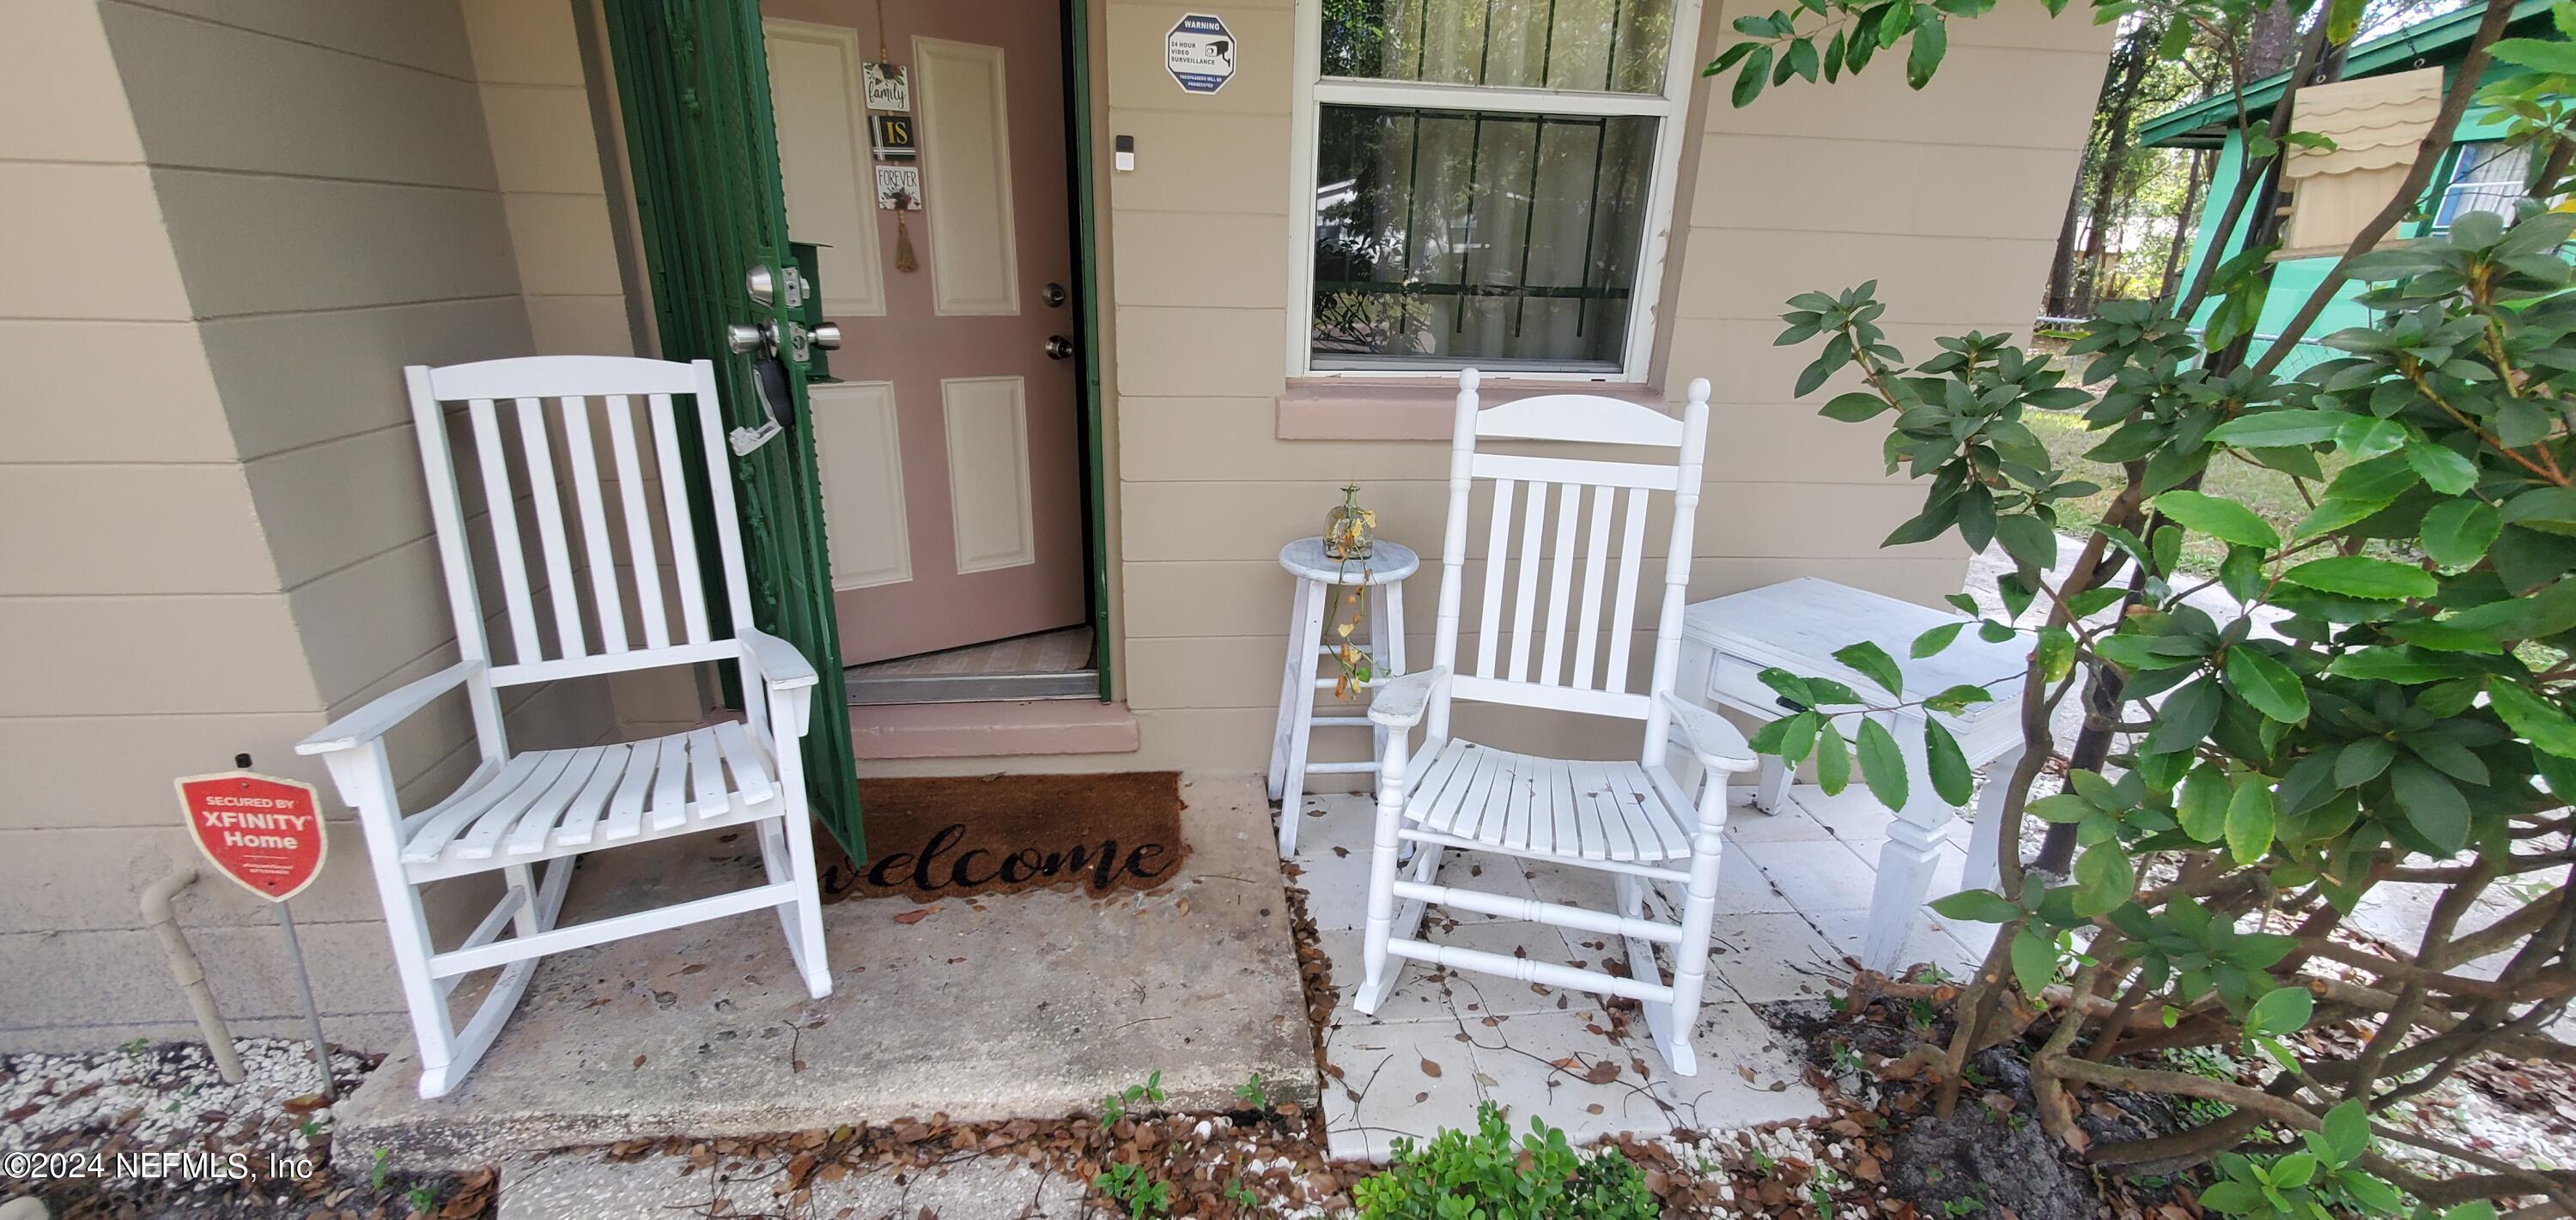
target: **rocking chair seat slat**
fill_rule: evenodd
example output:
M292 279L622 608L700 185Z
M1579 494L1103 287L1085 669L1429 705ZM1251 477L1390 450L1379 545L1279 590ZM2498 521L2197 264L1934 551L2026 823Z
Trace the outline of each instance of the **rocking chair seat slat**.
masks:
M533 811L559 809L588 776L568 774L582 755L579 751L546 752L528 783L484 813L442 853L469 860L488 859L509 830ZM550 813L540 813L536 815L550 820Z
M420 863L433 859L457 834L500 801L507 800L526 784L543 760L540 755L528 754L512 758L493 780L468 793L462 792L443 805L411 831L402 857L405 863Z
M738 723L728 723L638 742L515 755L496 782L483 784L440 815L446 826L424 825L406 845L402 859L422 876L449 876L512 865L592 844L653 837L756 811L767 813L780 791L771 756ZM647 793L675 783L689 796L677 821L644 825Z
M556 846L583 846L592 841L596 824L615 790L626 773L632 749L628 744L621 743L605 747L589 780L576 796L554 833L553 841ZM514 853L539 850L539 845L522 846L521 839L515 836L510 847Z
M716 817L726 811L730 795L723 769L722 753L713 727L696 729L688 735L687 744L694 795L691 810L699 818Z
M506 832L502 849L512 855L529 855L543 849L556 829L571 813L582 793L588 789L606 751L605 747L589 747L576 752L569 761L561 778Z
M653 778L658 757L658 741L633 743L628 749L625 772L609 802L606 825L602 833L603 840L611 842L634 837L640 832L643 806Z
M734 784L746 803L759 804L772 799L776 793L768 765L738 721L723 721L714 726L715 736L726 764L734 779Z
M651 829L657 834L686 823L687 763L687 733L663 737L656 742L657 770L652 789L653 795L649 808Z
M1544 852L1567 858L1649 863L1689 858L1690 846L1682 827L1689 805L1676 806L1679 785L1635 762L1568 761L1513 753L1462 740L1445 744L1407 803L1406 818L1431 830L1519 852Z

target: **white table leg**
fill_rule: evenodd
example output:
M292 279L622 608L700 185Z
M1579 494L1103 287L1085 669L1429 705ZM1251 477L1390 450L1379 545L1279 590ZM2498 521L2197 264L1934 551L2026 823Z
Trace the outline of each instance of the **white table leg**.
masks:
M1304 778L1312 729L1313 708L1322 637L1330 589L1320 581L1300 580L1301 619L1295 633L1288 689L1284 696L1289 727L1285 763L1277 780L1281 790L1280 847L1283 856L1293 855L1305 788Z
M1295 717L1295 694L1300 673L1299 650L1305 622L1305 582L1297 579L1292 584L1282 678L1273 748L1266 776L1267 794L1272 802L1282 801L1283 782Z
M1759 760L1759 775L1754 796L1755 807L1765 813L1776 813L1786 800L1794 773L1786 766L1778 755L1762 755Z
M1383 596L1383 623L1387 634L1385 651L1381 656L1381 678L1391 678L1407 672L1403 581L1397 580L1378 586Z
M1401 649L1400 638L1390 621L1390 605L1400 598L1400 587L1392 594L1387 584L1371 584L1366 591L1368 606L1368 654L1372 665L1371 691L1397 673ZM1387 730L1372 723L1372 758L1383 758ZM1364 692L1359 695L1358 706L1364 710L1370 696Z
M1909 778L1906 805L1897 811L1879 859L1872 902L1860 956L1862 968L1892 974L1906 965L1904 955L1911 932L1921 918L1941 849L1949 837L1957 813L1932 788L1923 752L1923 726L1918 714L1899 713L1890 726L1903 754Z
M1972 827L1963 876L1964 886L1971 889L1994 889L1999 882L1999 840L2004 819L2002 811L2010 779L2027 751L2017 746L1986 762L1984 767L1986 778L1978 793L1976 817Z

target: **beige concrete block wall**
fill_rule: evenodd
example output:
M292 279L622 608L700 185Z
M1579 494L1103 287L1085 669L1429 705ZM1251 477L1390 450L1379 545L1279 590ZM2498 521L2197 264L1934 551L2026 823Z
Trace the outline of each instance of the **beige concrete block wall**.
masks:
M0 664L0 768L31 781L0 805L0 974L49 983L0 998L0 1046L89 1046L194 1032L134 900L143 884L196 857L176 819L169 777L224 768L243 750L264 770L324 782L290 747L329 719L455 660L400 366L532 353L535 349L624 350L624 304L608 240L604 187L563 173L550 145L597 155L586 125L576 141L560 96L587 98L542 82L544 55L571 54L569 3L476 7L517 23L490 58L506 89L487 95L464 10L443 0L387 7L201 0L53 0L0 11L0 87L44 101L0 109L0 204L44 239L0 246L0 372L12 410L1 416L0 631L21 642ZM326 1022L335 1038L383 1049L406 1037L360 831L335 807L331 866L297 906ZM210 879L179 906L237 1031L285 1033L298 1027L266 907ZM560 684L514 691L506 704L517 745L596 741L614 722L606 690ZM442 794L473 762L462 706L443 706L397 734L392 752L409 796ZM444 923L479 914L479 896L459 886L436 905ZM555 6L563 39L543 43L533 13ZM520 216L515 195L545 200Z

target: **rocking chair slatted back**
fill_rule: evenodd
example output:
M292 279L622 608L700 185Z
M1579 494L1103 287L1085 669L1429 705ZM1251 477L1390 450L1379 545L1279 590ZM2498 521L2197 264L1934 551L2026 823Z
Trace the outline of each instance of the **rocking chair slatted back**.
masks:
M692 398L726 584L720 591L734 623L749 622L748 595L712 364L560 355L406 370L460 649L466 660L492 660L446 419L450 403L463 402L511 647L510 663L492 665L489 681L498 686L734 657L737 645L712 630L688 494L676 396ZM515 480L504 431L507 414L523 460L524 488ZM517 504L523 494L536 529L532 557ZM613 479L622 532L611 530L605 481ZM607 421L605 455L594 428L594 413ZM647 477L660 485L658 526ZM544 598L547 630L540 627L539 594ZM648 477L644 445L649 443L654 470ZM644 437L634 418L643 403ZM569 512L562 480L571 481Z
M1452 668L1452 697L1647 721L1649 761L1660 761L1664 714L1655 696L1673 687L1706 432L1708 384L1696 379L1679 419L1638 403L1591 395L1547 395L1479 410L1475 370L1460 377L1434 663ZM1633 691L1630 670L1650 505L1656 497L1671 497L1672 511L1665 561L1665 592L1648 690ZM1492 485L1474 665L1465 669L1458 662L1471 493L1479 482ZM1674 464L1478 452L1485 440L1530 440L1675 449ZM1426 718L1432 740L1447 738L1447 701L1435 700Z

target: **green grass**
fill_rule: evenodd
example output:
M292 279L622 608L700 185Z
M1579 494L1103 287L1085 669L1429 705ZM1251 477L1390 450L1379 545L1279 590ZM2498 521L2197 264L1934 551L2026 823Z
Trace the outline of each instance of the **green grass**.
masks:
M2060 502L2060 532L2080 537L2092 530L2127 478L2119 465L2089 460L2081 456L2100 442L2105 434L2088 432L2079 413L2030 411L2023 418L2055 459L2075 477L2100 484L2103 490L2083 499ZM2272 523L2285 537L2309 509L2289 475L2224 455L2209 465L2200 490L2242 503ZM2203 535L2186 536L2180 564L2186 571L2213 576L2227 551L2226 545ZM2341 465L2341 459L2329 453L2319 459L2330 478Z

